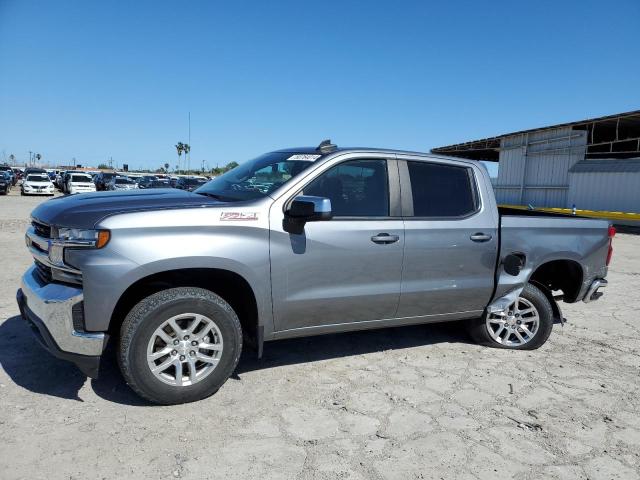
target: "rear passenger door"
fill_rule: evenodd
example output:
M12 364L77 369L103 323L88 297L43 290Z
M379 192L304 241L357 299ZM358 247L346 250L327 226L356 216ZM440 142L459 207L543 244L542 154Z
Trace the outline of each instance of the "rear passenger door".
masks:
M413 159L409 157L398 162L401 182L403 213L405 229L405 244L400 301L397 317L434 316L433 320L441 320L443 315L452 319L476 316L486 307L493 290L498 240L497 235L498 218L493 195L488 189L480 167L463 162L433 159Z

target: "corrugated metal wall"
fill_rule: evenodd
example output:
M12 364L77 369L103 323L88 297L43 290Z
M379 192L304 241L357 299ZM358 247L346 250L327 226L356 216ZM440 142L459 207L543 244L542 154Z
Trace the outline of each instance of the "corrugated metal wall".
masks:
M570 186L568 198L569 206L575 204L578 209L598 210L622 212L640 213L640 172L586 172L582 173L569 173L570 179ZM625 160L609 160L613 163L618 162L625 162Z
M584 159L587 140L586 131L573 130L569 127L560 128L504 137L501 141L498 177L494 186L498 204L509 204L531 205L539 207L568 207L569 174L568 170L577 162Z

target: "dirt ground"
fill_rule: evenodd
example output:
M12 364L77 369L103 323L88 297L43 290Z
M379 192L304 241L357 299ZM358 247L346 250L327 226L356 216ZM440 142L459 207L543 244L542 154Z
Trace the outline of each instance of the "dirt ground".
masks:
M214 397L190 405L159 407L143 403L126 387L110 359L106 361L99 380L87 380L71 365L53 358L40 348L18 316L15 294L21 275L31 262L23 240L30 212L43 198L21 198L17 189L0 200L0 479L156 479L160 478L213 479L490 479L640 479L640 318L640 236L618 234L605 297L592 304L561 305L568 323L556 326L548 344L534 352L508 352L471 345L459 324L422 326L299 339L267 344L261 362L250 351L243 355L237 373Z

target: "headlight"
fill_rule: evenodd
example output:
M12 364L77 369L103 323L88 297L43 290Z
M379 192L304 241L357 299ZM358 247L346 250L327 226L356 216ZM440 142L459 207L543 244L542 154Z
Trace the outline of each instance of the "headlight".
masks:
M101 248L107 244L110 238L110 232L107 230L101 230L69 228L59 228L57 238L61 243L77 244L68 246L81 246Z

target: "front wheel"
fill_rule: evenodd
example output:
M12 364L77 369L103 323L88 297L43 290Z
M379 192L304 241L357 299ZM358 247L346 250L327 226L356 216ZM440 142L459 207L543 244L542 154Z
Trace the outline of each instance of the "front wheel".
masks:
M488 314L479 319L475 319L470 322L469 331L473 339L480 344L497 348L529 350L537 349L545 343L551 334L554 322L552 306L544 293L538 288L531 284L527 284L516 301L504 312Z
M168 405L196 401L214 394L224 383L236 368L242 348L242 333L239 319L229 304L219 296L208 290L192 287L183 287L165 290L149 296L137 304L126 317L122 325L118 353L118 361L125 380L137 394L155 403Z

